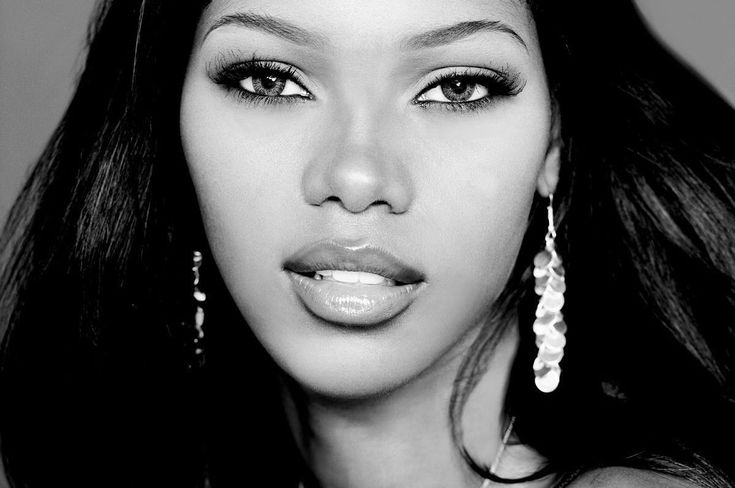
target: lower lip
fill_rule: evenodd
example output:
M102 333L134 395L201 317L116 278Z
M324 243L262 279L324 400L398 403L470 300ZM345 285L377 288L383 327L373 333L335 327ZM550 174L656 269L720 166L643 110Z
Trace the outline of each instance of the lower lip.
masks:
M326 321L349 326L370 326L380 324L395 317L405 310L415 299L424 287L422 282L404 285L391 286L342 283L331 280L317 280L286 270L296 292L308 310Z

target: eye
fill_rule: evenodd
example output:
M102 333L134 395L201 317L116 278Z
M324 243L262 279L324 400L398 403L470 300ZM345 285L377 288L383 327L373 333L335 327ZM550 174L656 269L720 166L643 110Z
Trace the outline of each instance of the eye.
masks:
M259 96L274 97L299 96L309 98L309 92L296 83L280 73L271 72L273 73L260 73L248 76L239 82L240 87L244 90Z
M415 99L413 103L423 108L429 108L433 107L455 111L468 110L478 110L505 97L515 96L522 91L525 85L520 75L510 69L460 68L452 68L450 71L437 75Z
M443 103L454 103L469 102L481 99L488 96L489 92L488 87L469 78L454 77L441 82L436 86L422 93L417 99L419 101L433 101Z
M227 57L220 57L210 66L208 71L213 82L224 87L227 91L237 96L240 100L256 104L291 103L301 102L313 99L313 95L309 92L295 67L281 62L267 60L253 59L246 61L229 61Z

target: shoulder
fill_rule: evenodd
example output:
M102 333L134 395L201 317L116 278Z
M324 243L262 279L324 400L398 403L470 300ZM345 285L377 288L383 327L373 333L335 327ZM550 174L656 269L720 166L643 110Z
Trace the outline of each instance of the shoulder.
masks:
M703 488L701 485L695 484L682 479L646 470L621 467L607 467L593 470L586 472L569 485L568 488Z

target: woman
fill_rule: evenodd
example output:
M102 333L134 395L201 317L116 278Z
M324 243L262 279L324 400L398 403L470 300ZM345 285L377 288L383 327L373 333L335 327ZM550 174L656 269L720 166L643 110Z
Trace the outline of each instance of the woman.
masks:
M732 198L734 111L655 43L627 2L610 2L592 17L584 2L290 2L244 1L183 2L104 2L90 35L88 61L72 104L13 211L2 243L8 257L3 278L2 453L11 486L401 486L482 487L514 482L524 486L729 486L733 473L725 441L732 439L732 324L735 317L735 203Z

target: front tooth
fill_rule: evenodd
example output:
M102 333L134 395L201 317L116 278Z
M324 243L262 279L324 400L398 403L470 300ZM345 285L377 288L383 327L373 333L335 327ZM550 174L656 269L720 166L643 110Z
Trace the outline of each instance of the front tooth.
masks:
M315 272L314 279L319 280L325 279L337 281L345 283L359 283L373 285L382 285L395 286L395 281L373 273L352 271L336 270L320 270Z
M360 283L367 284L376 285L385 283L387 280L386 278L380 275L375 274L366 272L359 272L359 279Z
M332 277L334 280L346 283L357 283L359 280L359 272L346 271L338 270L334 270L332 273Z

